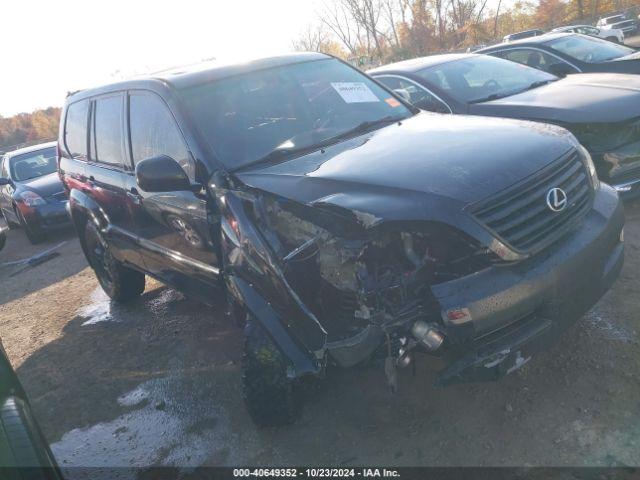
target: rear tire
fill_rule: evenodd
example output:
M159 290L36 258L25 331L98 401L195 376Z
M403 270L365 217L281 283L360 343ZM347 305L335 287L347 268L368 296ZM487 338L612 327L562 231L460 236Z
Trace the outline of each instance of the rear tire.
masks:
M298 386L287 375L287 361L261 326L253 320L248 319L244 331L244 352L242 361L243 377L243 396L247 410L255 424L260 427L289 425L294 422L298 415L300 404L300 398Z
M36 227L33 226L28 223L22 214L19 209L16 208L16 214L20 222L20 225L23 229L30 243L34 245L42 242L45 238L45 234Z
M111 255L108 245L93 222L89 221L85 225L84 238L85 253L89 264L94 271L102 288L111 299L120 303L125 303L141 295L145 288L145 274L124 266Z

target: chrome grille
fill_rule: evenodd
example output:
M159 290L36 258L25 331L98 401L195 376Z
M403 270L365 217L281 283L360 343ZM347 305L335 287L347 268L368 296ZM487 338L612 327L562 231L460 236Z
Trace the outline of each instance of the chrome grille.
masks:
M592 195L592 188L586 169L576 151L566 155L517 184L484 201L471 207L470 212L497 237L502 241L518 251L528 253L539 250L556 240L577 222L584 217L591 207ZM551 211L546 202L546 197L549 190L556 187L561 188L567 194L567 206L560 212Z

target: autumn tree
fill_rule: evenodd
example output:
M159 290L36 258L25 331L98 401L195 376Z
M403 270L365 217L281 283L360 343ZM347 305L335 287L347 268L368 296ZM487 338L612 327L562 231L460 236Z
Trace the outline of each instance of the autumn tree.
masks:
M57 138L59 120L61 109L59 108L50 107L43 110L37 110L32 113L21 113L11 117L5 118L0 117L0 151L5 151L26 144L42 142Z

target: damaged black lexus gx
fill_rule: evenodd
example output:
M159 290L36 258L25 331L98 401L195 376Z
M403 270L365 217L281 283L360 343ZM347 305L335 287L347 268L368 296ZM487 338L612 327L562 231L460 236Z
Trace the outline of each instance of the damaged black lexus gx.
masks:
M246 405L255 423L269 425L292 422L298 410L301 378L322 376L330 364L348 368L379 356L391 387L395 387L396 369L408 365L418 351L440 356L447 364L438 374L438 384L494 379L523 365L531 355L554 339L597 301L617 277L623 262L623 210L615 190L599 182L590 156L569 132L557 126L503 119L421 113L370 78L335 58L319 54L296 54L237 64L202 66L75 93L66 99L59 138L60 174L69 192L71 214L86 256L106 293L116 301L127 301L144 292L146 274L211 304L213 288L225 287L234 318L244 325L243 388Z

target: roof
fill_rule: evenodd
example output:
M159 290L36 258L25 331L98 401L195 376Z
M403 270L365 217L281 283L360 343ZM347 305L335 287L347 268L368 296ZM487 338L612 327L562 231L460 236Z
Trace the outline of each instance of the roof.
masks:
M18 149L11 151L5 153L6 157L9 158L20 155L30 153L35 151L42 150L48 148L57 146L57 142L53 141L50 142L34 145Z
M509 37L518 35L531 33L538 32L543 32L543 30L538 28L534 28L536 29L530 29L522 31L516 32L509 34L508 34L503 37Z
M264 69L292 64L331 58L327 55L313 52L302 52L262 58L231 62L207 61L192 65L174 68L162 71L139 76L128 80L117 82L94 88L79 91L70 95L69 100L74 100L109 91L140 87L150 83L159 83L168 84L178 88L182 88L218 80L241 74Z
M589 27L588 25L584 25L580 24L581 25L571 25L554 28L551 32L561 32L570 29L582 27Z
M416 58L390 64L367 71L368 74L372 74L393 71L412 73L429 67L476 56L478 56L472 53L465 53L463 54L442 54Z
M484 49L480 50L480 52L487 50L491 50L503 47L513 47L514 45L531 44L542 44L556 39L565 37L575 35L574 33L566 32L551 32L538 36L525 38L493 45Z

